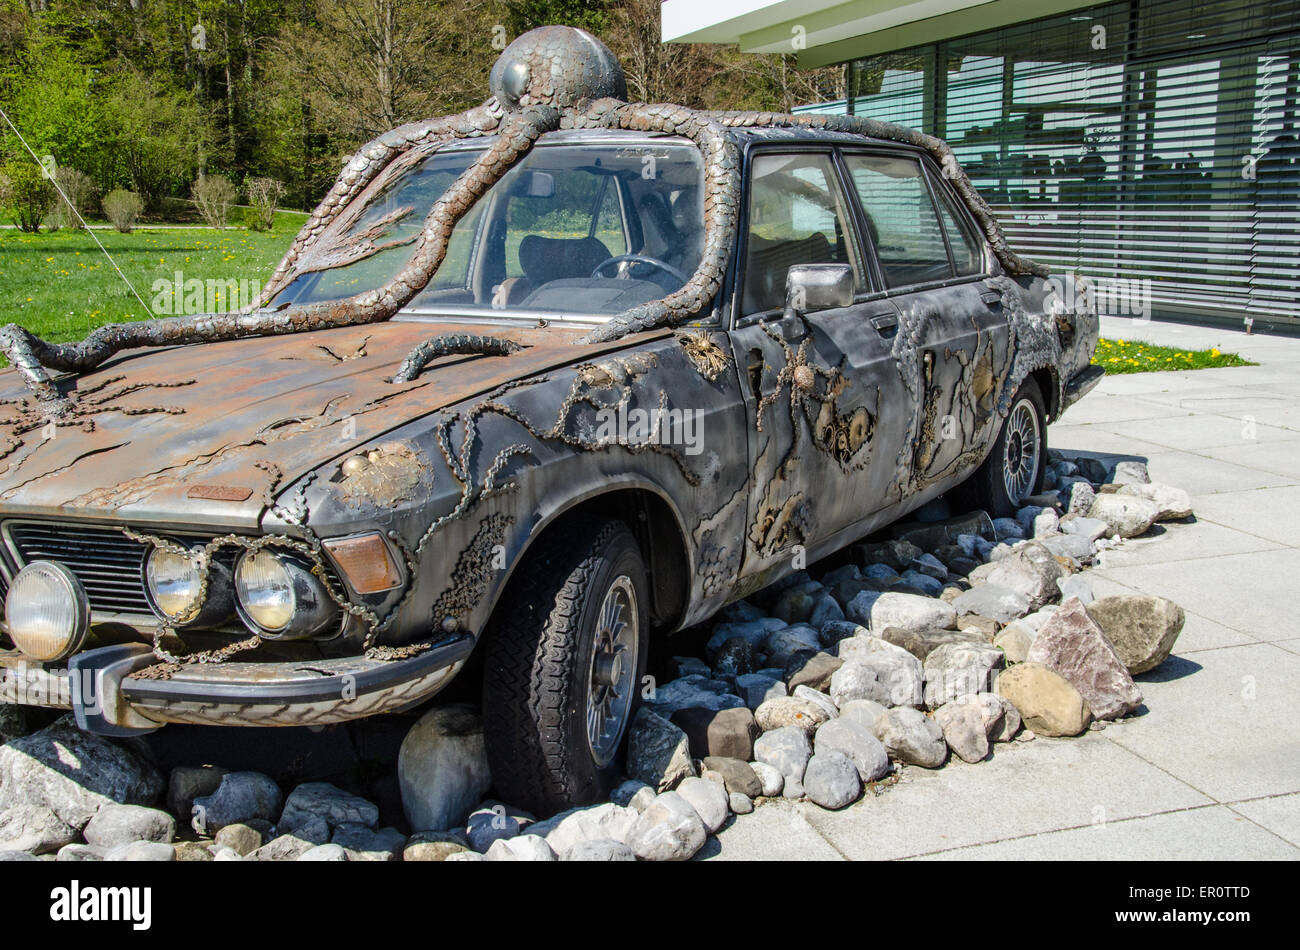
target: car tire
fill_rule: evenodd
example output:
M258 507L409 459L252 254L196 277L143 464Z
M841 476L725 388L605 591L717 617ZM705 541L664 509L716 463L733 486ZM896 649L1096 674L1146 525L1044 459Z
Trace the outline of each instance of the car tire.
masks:
M1038 385L1033 379L1026 379L1015 395L990 454L972 476L958 491L960 501L966 506L985 509L993 518L1012 517L1024 504L1024 499L1040 492L1047 461L1047 435L1045 403Z
M603 799L623 771L623 747L638 701L648 648L648 586L643 558L635 538L622 522L610 520L575 523L542 539L517 570L487 632L483 694L484 732L488 757L498 797L541 816Z

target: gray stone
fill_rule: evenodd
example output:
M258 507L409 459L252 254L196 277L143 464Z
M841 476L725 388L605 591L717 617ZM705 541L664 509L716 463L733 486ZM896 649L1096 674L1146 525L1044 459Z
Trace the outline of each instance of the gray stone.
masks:
M245 823L251 819L276 820L280 814L282 798L278 785L267 776L256 772L231 772L223 776L216 791L211 795L195 798L191 811L191 826L200 835L212 835L227 824Z
M799 624L772 632L764 642L763 649L772 665L784 667L793 654L803 650L815 652L820 649L820 639L817 629L805 624Z
M810 655L802 653L795 655L787 665L785 681L788 690L792 692L800 685L806 685L812 689L824 692L829 686L833 674L842 664L842 660L825 652L819 651Z
M804 778L804 786L807 797L821 807L833 810L842 808L857 800L861 793L862 785L858 769L849 757L838 751L819 751L809 761Z
M924 553L909 563L909 569L942 581L948 578L948 570L940 560L932 554Z
M1134 460L1126 460L1117 462L1113 469L1108 474L1107 482L1123 486L1132 485L1143 485L1150 482L1148 468L1145 462Z
M838 715L838 706L828 695L805 685L801 685L794 688L794 698L804 700L815 705L823 711L830 720Z
M798 726L786 726L764 733L755 743L755 761L769 765L778 770L787 780L791 777L801 779L808 760L812 753L808 732Z
M787 800L798 801L805 797L805 789L801 779L793 776L786 776L782 793L782 797Z
M1191 517L1193 510L1190 496L1186 491L1162 484L1131 484L1123 484L1116 493L1120 495L1131 495L1143 498L1156 504L1157 510L1156 521L1180 520Z
M420 861L446 861L453 855L470 851L466 842L458 832L422 832L411 837L404 848L402 858L403 862Z
M110 802L151 806L158 801L163 791L163 778L156 768L133 750L103 737L80 731L70 713L37 732L13 739L0 748L0 812L20 804L46 807L62 821L76 830L83 829L100 807Z
M727 684L720 681L699 676L686 676L654 688L653 697L646 700L644 705L659 715L666 718L679 709L697 707L718 710L746 705L741 698L729 692Z
M1144 534L1159 517L1161 509L1154 501L1134 495L1123 495L1116 493L1102 493L1097 496L1089 512L1089 517L1106 522L1111 532L1122 538L1132 538Z
M733 637L739 636L746 640L754 649L760 649L770 632L788 627L786 622L774 617L763 616L754 619L717 625L706 644L706 655L713 656L721 648L722 644Z
M876 720L873 727L876 737L881 741L891 758L926 768L939 768L947 758L947 748L941 728L935 721L912 707L896 707L884 711Z
M845 605L845 615L847 620L863 626L870 626L871 620L871 613L876 602L884 595L884 591L872 590L861 590Z
M1025 727L1038 736L1074 736L1086 731L1093 717L1086 701L1075 687L1061 675L1036 662L1023 662L1000 673L995 684L997 694L1008 700L1021 716Z
M0 862L21 861L40 861L42 859L26 851L9 850L7 851L0 851Z
M703 760L704 767L722 776L726 790L730 793L740 793L751 798L759 796L762 792L762 783L749 762L734 758L711 756Z
M1111 535L1112 530L1109 524L1102 518L1086 517L1074 517L1063 519L1059 526L1061 533L1082 537L1094 543L1100 539Z
M735 792L729 794L729 806L732 812L738 815L750 814L754 809L753 802L751 798L741 793Z
M872 605L870 629L874 632L881 632L891 627L902 630L916 631L937 628L955 628L956 612L952 606L939 600L918 595L899 593L885 593Z
M315 782L299 785L286 799L278 826L282 832L292 832L301 825L315 818L322 818L332 828L344 823L359 824L372 828L377 824L379 815L377 806L363 798L344 791L329 783Z
M21 851L39 854L55 852L78 839L78 832L45 805L19 803L11 806L0 814L0 851Z
M626 841L632 827L640 813L635 808L618 806L611 802L596 805L574 808L537 823L528 829L530 833L544 838L558 855L580 841L604 839Z
M176 849L168 843L141 840L118 845L106 851L104 860L112 862L124 861L133 862L168 862L176 860Z
M713 661L713 672L720 677L744 675L752 672L754 665L754 649L748 641L740 637L733 637L724 642L720 647Z
M781 794L784 786L784 777L779 769L764 762L754 762L749 764L761 782L762 788L761 794L766 797L775 797Z
M989 742L983 706L971 696L944 705L935 710L934 720L938 723L949 748L963 760L969 763L980 762L988 756Z
M485 861L544 862L553 862L558 860L556 853L544 838L534 834L525 834L508 839L500 839L494 842L484 856Z
M677 726L643 706L638 712L629 730L627 769L630 776L660 791L671 789L684 778L695 774L687 735Z
M1026 535L1024 527L1016 520L1012 518L997 518L992 521L996 541L1013 540L1023 539Z
M473 707L465 705L449 705L428 710L409 730L400 747L398 759L398 780L404 811L412 831L443 830L462 826L471 811L483 798L492 782L485 748L481 718Z
M933 650L944 644L957 643L980 645L987 645L989 641L983 634L977 632L943 629L931 629L916 631L908 631L895 628L888 628L882 632L880 638L907 651L923 662Z
M1059 514L1052 508L1043 508L1035 518L1032 525L1031 537L1038 539L1056 535L1059 523Z
M521 833L525 827L532 823L532 816L499 802L487 801L470 814L466 823L466 836L472 848L480 852L486 852L493 842L500 839L513 837Z
M348 852L340 845L333 842L321 845L315 846L302 853L297 859L298 861L313 862L344 862L348 860Z
M637 818L631 829L626 843L638 858L654 861L687 860L694 856L706 842L708 833L702 820L692 805L678 793L670 791L659 795Z
M87 843L107 850L116 846L140 840L169 843L175 838L176 820L168 813L160 810L141 806L110 803L103 806L85 827L84 836Z
M1018 622L1010 624L1003 629L993 641L993 645L1003 651L1007 664L1024 662L1027 658L1028 651L1037 632Z
M831 651L833 655L838 655L837 645L843 640L857 636L870 635L870 629L855 622L845 620L826 623L820 630L820 635L823 645Z
M642 791L650 788L648 784L636 779L626 779L616 787L610 794L610 799L614 804L625 807L630 807L632 803ZM651 797L655 794L651 788Z
M883 777L890 772L888 753L882 744L873 733L874 721L871 726L866 726L855 720L836 719L824 724L819 728L814 741L815 756L827 752L835 752L845 755L853 762L863 782L873 782Z
M1057 580L1063 576L1065 571L1052 553L1040 543L1030 542L1015 549L1011 554L1000 560L988 578L988 584L1017 592L1027 598L1030 610L1034 610L1054 600L1058 596ZM996 614L980 610L973 611L1003 622L1009 622Z
M1153 669L1168 657L1184 625L1185 617L1183 609L1172 601L1151 594L1111 595L1086 605L1088 614L1099 626L1130 674L1136 675Z
M195 798L210 795L216 791L222 778L229 770L205 764L204 766L179 766L172 769L168 778L167 793L167 804L172 814L187 825L192 817L192 806Z
M728 794L724 786L702 778L692 777L686 779L678 786L677 791L695 810L709 832L716 832L726 822L729 812Z
M944 589L943 582L932 577L913 570L909 570L904 572L901 578L902 583L930 597L938 597Z
M707 663L701 659L694 657L686 657L674 656L669 659L667 667L671 679L694 675L698 675L708 678L711 674L711 669Z
M598 839L578 842L559 855L559 861L609 862L636 861L636 855L625 843L609 839Z
M820 631L826 623L841 621L845 619L844 611L840 603L828 592L823 591L818 597L810 614L807 621L810 626Z
M407 837L396 829L390 827L376 830L365 824L357 823L341 822L333 828L332 843L337 844L346 849L349 861L373 861L382 862L398 860L405 847Z
M785 727L798 728L810 737L818 725L830 718L822 707L807 700L795 697L785 697L769 700L761 705L754 713L758 726L765 733Z
M1095 542L1091 540L1084 534L1058 534L1053 536L1041 539L1040 543L1052 554L1059 557L1067 557L1081 563L1089 563L1095 557L1096 549Z
M284 834L273 838L261 847L246 855L248 860L295 861L310 848L329 842L331 834L328 824L322 818L316 818L302 825L293 834Z
M1100 627L1088 614L1083 604L1076 597L1064 603L1038 633L1028 655L1028 660L1044 665L1066 678L1086 700L1094 718L1104 720L1111 720L1127 714L1141 705L1142 695L1123 662Z
M1001 650L990 645L960 644L944 644L931 652L925 662L925 703L933 709L967 695L988 691L994 679L994 672L1002 666L1004 657Z
M93 846L79 843L68 843L58 850L55 861L62 862L83 862L87 861L100 862L104 860L105 855L102 850Z
M994 693L981 693L971 697L967 697L967 701L972 702L979 708L984 726L984 730L989 742L995 743L1012 741L1021 728L1021 718L1015 707L1006 699Z
M1008 623L1022 616L1030 610L1031 604L1028 596L1022 592L990 582L976 584L969 590L962 593L951 604L958 614L975 614L987 617L1002 623Z
M229 848L242 857L251 853L263 845L265 839L262 833L255 828L243 823L235 823L224 826L216 832L214 839L216 845Z
M1090 483L1083 481L1076 481L1068 487L1068 500L1066 504L1066 514L1087 515L1096 496L1096 492Z
M880 637L866 636L840 641L839 655L854 667L850 672L832 677L831 698L838 706L857 699L868 699L885 706L900 705L914 705L921 702L923 693L923 669L921 661L906 649Z
M774 676L761 672L736 677L737 688L743 696L746 707L753 710L768 700L788 696L788 691L784 682Z
M845 704L841 709L841 714L839 718L862 726L874 735L874 724L877 717L888 707L871 700L854 700Z
M699 707L693 707L676 711L672 714L671 722L686 733L691 756L701 759L711 755L724 756L748 760L752 755L753 742L760 733L754 714L747 708L742 706L716 711Z

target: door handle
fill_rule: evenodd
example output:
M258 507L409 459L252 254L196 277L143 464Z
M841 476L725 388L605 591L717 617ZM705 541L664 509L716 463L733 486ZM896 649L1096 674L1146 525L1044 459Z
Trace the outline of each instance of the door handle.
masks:
M883 336L891 336L896 333L898 325L898 320L896 316L888 314L882 314L870 318L871 325Z
M985 291L980 294L981 300L985 302L990 308L1001 307L1002 303L1002 296L999 292L993 291Z

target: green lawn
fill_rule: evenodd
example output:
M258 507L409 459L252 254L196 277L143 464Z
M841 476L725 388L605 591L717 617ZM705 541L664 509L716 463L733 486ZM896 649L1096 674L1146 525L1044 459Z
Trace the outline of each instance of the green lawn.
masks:
M1222 352L1217 348L1206 350L1189 350L1157 345L1141 341L1101 338L1092 363L1106 369L1108 374L1121 374L1176 370L1187 370L1224 367L1258 365L1244 359L1237 354Z
M102 324L148 317L88 232L67 230L29 235L12 228L0 230L0 323L18 323L51 342L78 340ZM142 227L128 235L105 229L94 232L150 307L155 305L154 281L174 282L178 270L185 280L214 281L239 280L266 281L305 219L301 214L279 214L273 232L207 229L165 230Z

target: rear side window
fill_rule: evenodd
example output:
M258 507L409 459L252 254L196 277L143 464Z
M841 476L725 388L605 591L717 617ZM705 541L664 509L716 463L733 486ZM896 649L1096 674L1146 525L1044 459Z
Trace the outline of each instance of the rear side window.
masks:
M958 276L971 276L983 272L982 246L971 231L970 227L954 205L953 200L946 190L936 185L934 192L938 199L940 215L945 232L948 238Z
M954 276L942 228L919 161L896 156L848 153L844 157L861 202L870 236L875 246L886 286L895 288L948 279Z
M865 288L864 273L856 254L847 203L836 183L836 178L829 154L767 154L756 156L752 162L749 217L749 229L743 304L744 314L760 313L783 307L787 272L793 264L844 263L854 266L857 290Z

